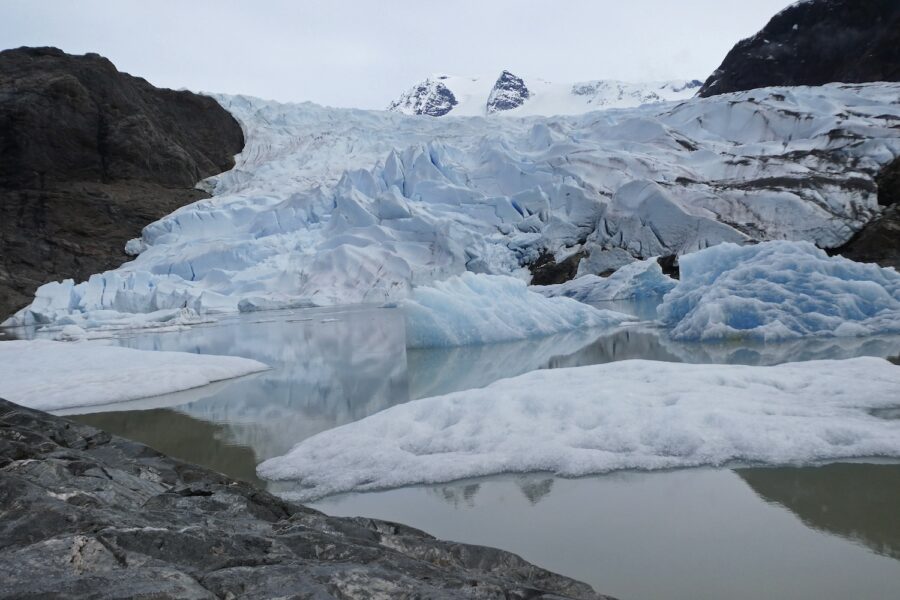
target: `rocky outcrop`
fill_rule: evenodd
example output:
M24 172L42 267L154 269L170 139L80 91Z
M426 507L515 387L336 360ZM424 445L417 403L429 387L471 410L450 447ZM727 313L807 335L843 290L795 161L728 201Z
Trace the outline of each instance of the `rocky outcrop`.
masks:
M893 267L900 271L900 158L897 158L882 170L876 180L878 191L878 203L885 207L882 213L871 221L851 238L847 243L831 252L859 262L874 262L885 267Z
M363 518L336 518L280 499L250 485L165 456L145 446L116 437L99 430L0 400L0 582L0 598L273 598L579 598L601 598L589 586L535 567L513 554L489 548L440 541L420 531L402 525Z
M794 4L775 15L759 33L738 43L728 54L721 65L707 80L698 94L703 97L770 86L820 85L832 82L856 83L900 80L900 3L895 0L806 0Z
M79 280L125 262L124 243L140 234L142 227L183 205L206 196L193 186L201 179L233 167L233 156L243 149L243 134L237 121L212 98L188 92L156 88L143 79L119 72L110 61L96 54L73 56L54 48L22 48L0 52L0 319L30 301L36 287L47 281L71 277Z
M580 263L587 253L583 251L578 251L558 262L556 260L552 253L545 252L539 255L538 259L528 266L532 274L531 285L552 285L564 283L575 278Z
M508 71L504 70L498 78L493 87L489 95L486 106L487 115L488 114L515 109L524 104L531 94L523 79L515 75Z

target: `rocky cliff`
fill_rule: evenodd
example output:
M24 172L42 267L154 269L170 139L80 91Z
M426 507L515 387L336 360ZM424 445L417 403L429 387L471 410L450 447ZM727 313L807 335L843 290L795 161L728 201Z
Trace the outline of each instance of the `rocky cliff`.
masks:
M805 0L793 4L774 16L759 33L740 42L728 53L720 67L708 78L698 94L703 97L770 86L821 85L832 82L857 83L900 80L900 3L896 0Z
M212 98L188 92L156 88L143 79L119 72L110 61L96 54L73 56L54 48L22 48L0 52L0 319L30 301L36 287L47 281L72 277L79 280L125 262L124 243L139 234L143 226L205 195L192 187L201 179L233 167L233 156L243 149L243 133L237 121Z

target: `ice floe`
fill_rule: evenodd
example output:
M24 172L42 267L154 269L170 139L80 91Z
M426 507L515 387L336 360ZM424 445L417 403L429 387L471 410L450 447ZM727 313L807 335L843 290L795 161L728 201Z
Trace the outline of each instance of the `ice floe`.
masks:
M88 342L61 342L45 340L14 340L0 342L0 397L25 406L45 410L54 410L121 402L199 387L210 383L266 370L266 365L254 360L230 356L205 355L181 352L145 351Z
M507 472L550 472L565 476L579 476L625 469L658 469L728 464L734 462L774 465L808 463L842 458L875 456L900 457L900 420L878 418L873 412L900 404L900 368L880 358L857 358L843 361L815 361L767 367L720 365L692 365L636 360L567 369L540 370L477 389L409 402L304 440L285 455L261 463L257 472L267 479L292 480L297 487L285 487L289 496L309 500L336 493L442 482Z

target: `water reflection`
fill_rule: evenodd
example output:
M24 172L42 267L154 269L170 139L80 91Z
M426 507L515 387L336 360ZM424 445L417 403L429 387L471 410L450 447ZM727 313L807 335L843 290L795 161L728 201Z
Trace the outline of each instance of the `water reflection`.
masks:
M166 454L185 461L204 465L214 470L228 474L237 479L263 487L265 483L256 476L257 456L252 448L234 443L232 428L222 424L198 419L171 409L149 409L141 412L139 421L131 412L104 412L81 416L78 420L158 449L164 449ZM203 440L199 445L197 439Z
M900 468L898 464L850 464L843 463L823 466L785 469L752 468L735 471L761 498L785 507L803 521L807 526L861 543L880 554L900 559Z
M158 449L247 480L250 469L243 463L213 459L219 448L242 448L256 463L286 453L293 445L319 432L357 420L409 400L488 385L496 380L540 369L578 366L639 358L665 361L771 364L800 359L849 357L864 354L887 356L900 353L900 335L874 338L812 339L776 344L684 344L668 339L664 330L647 324L631 325L610 331L583 331L518 342L474 347L406 351L403 317L398 310L360 307L352 309L320 309L239 315L215 324L172 333L137 333L111 342L145 350L173 350L242 356L259 360L273 367L271 371L194 390L129 403L87 409L96 412L115 411L117 419L85 415L78 419L148 443ZM183 415L216 427L183 430L185 439L174 439L179 427L173 424L173 437L156 436L155 429L165 428L163 414L177 422ZM151 420L144 417L143 410L169 408Z
M363 516L403 522L445 539L505 548L549 569L589 582L598 589L620 598L726 598L733 600L768 598L814 600L825 598L894 598L900 586L900 568L897 561L844 538L847 532L865 532L871 542L896 548L896 533L879 534L880 527L896 532L897 487L865 464L845 464L834 485L806 479L807 469L691 469L656 472L622 472L576 479L555 478L542 473L529 476L504 475L433 486L417 486L377 492L336 495L311 504L315 508L340 516ZM821 526L799 519L792 509L766 500L749 486L745 474L762 472L767 492L794 501L793 485L811 488L800 504ZM855 499L845 503L848 491L841 486L856 486ZM828 511L836 511L847 517L832 521ZM856 516L865 521L854 528ZM861 512L873 510L871 519ZM803 472L794 480L793 471Z

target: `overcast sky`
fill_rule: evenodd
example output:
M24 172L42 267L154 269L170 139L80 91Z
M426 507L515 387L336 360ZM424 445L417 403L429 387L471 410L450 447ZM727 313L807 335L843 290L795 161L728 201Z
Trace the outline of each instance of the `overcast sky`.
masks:
M142 76L158 86L248 94L281 100L308 100L327 105L382 108L399 94L432 73L493 76L505 68L518 74L563 82L608 78L628 80L687 78L705 79L736 41L758 31L772 15L789 4L791 0L371 0L225 1L221 0L155 1L100 0L0 0L0 45L53 45L72 53L97 52L110 58L120 70Z

